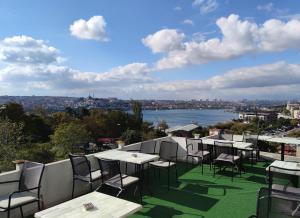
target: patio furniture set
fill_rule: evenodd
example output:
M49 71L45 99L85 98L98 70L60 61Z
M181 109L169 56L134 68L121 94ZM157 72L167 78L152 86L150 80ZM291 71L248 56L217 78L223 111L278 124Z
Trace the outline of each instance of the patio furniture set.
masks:
M33 162L25 162L22 168L19 180L0 182L0 184L18 183L18 190L8 195L0 196L0 212L6 212L9 218L12 209L19 208L21 216L23 217L23 211L22 207L28 204L36 203L39 212L35 213L35 217L39 218L64 217L125 217L136 212L142 208L142 191L144 175L144 169L148 167L148 174L151 168L158 169L160 174L160 169L167 169L168 191L170 187L171 168L175 168L176 181L177 179L177 173L178 143L171 141L161 141L158 149L155 141L150 141L146 142L142 142L138 150L120 150L116 149L100 152L93 155L98 160L99 168L93 170L88 158L84 155L69 154L73 172L72 199L56 206L41 211L41 204L42 200L40 196L41 184L42 176L46 165ZM259 139L258 135L244 136L242 140L234 140L233 135L229 134L222 134L217 138L186 139L186 162L191 158L193 164L195 159L202 165L202 175L204 170L203 163L208 161L211 171L212 167L215 176L217 168L221 169L231 168L232 176L233 181L235 168L241 174L243 167L243 160L248 156L252 162L259 159L259 150L257 144ZM300 163L280 161L274 161L271 165L266 168L268 187L260 190L258 195L257 206L257 213L255 217L273 217L272 215L276 213L290 214L292 216L300 216L300 190L298 187L298 178L300 175ZM134 197L138 193L139 204L118 198L124 192L134 186ZM91 193L75 198L76 188L81 183L87 183ZM101 188L107 188L117 191L114 196L105 194L101 192ZM272 142L285 143L284 139L268 138L263 138ZM134 174L127 174L128 169L127 164L134 165ZM282 184L282 177L277 175L283 175L287 176L284 181L289 183ZM121 163L125 163L125 170L122 168ZM298 143L294 140L289 139L289 142ZM97 183L96 189L92 186Z

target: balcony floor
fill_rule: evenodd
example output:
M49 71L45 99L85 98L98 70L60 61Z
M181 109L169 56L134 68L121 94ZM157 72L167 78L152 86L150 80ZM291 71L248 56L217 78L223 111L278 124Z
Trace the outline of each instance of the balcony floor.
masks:
M147 195L143 195L143 209L130 217L131 218L154 217L194 217L217 218L248 217L255 214L256 206L256 199L258 191L261 187L266 186L265 177L266 174L265 169L268 164L264 163L258 163L252 167L246 163L245 167L247 173L243 173L241 178L237 173L231 182L231 173L230 168L226 171L218 173L213 178L213 170L209 171L209 166L205 164L203 176L201 173L201 166L192 167L190 164L188 169L184 163L178 165L179 179L177 185L174 178L175 171L171 171L172 179L171 187L169 191L167 189L167 171L161 171L161 180L158 179L158 174L155 179L151 170L150 188L153 192L153 196Z

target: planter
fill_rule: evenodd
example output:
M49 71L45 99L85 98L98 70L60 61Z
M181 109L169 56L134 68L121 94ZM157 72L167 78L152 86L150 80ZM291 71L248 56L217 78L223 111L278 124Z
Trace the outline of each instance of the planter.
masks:
M200 134L194 134L194 138L197 139L201 138L200 137Z
M12 162L16 165L16 170L22 170L23 166L23 164L27 161L25 160L16 160Z
M121 149L119 150L123 149L124 145L125 147L125 142L123 141L116 141L116 142L118 145L118 149Z

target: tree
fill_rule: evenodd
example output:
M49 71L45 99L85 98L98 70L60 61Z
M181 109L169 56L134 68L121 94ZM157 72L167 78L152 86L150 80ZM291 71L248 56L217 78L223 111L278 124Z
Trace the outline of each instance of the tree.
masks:
M74 122L77 120L69 114L65 112L57 112L52 114L52 128L55 129L61 124L66 123Z
M44 119L43 119L39 116L32 114L31 114L24 117L25 126L24 131L24 132L29 143L45 142L49 141L49 135L53 133L53 132L50 126L45 123Z
M16 159L16 155L17 149L19 146L22 140L22 132L24 125L21 123L14 123L7 119L1 119L0 122L0 172L13 169L14 165L13 165L12 161Z
M161 120L157 125L157 128L160 130L164 131L169 128L169 127L166 121L165 120Z
M139 142L142 140L142 136L140 131L134 130L126 130L121 137L121 138L126 144L130 144L134 143Z
M137 130L141 130L142 125L143 121L142 106L142 104L140 102L136 101L132 101L131 103L132 107L133 115L132 114L131 124L130 128L133 129Z
M15 103L10 103L6 105L2 105L0 109L0 117L4 119L8 119L14 122L21 122L23 119L25 114L24 113L23 106L21 104Z
M64 123L59 125L52 136L51 137L52 142L54 146L54 151L58 157L66 157L69 152L75 153L73 152L79 151L80 147L81 146L85 145L89 140L89 134L86 129L84 125L72 122L70 123Z

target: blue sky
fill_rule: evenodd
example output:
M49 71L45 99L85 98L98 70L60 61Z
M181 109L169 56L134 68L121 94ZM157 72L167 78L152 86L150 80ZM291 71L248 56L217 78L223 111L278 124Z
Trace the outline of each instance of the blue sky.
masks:
M111 97L145 99L189 99L212 98L237 99L249 98L270 99L283 99L300 98L298 88L300 81L300 3L295 0L286 1L188 0L154 0L148 1L142 0L68 1L48 0L42 1L32 0L24 1L0 0L0 95L50 95L83 96L93 93L98 97Z

